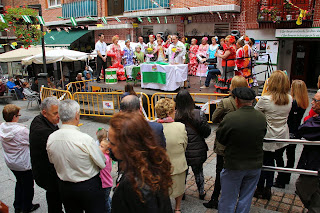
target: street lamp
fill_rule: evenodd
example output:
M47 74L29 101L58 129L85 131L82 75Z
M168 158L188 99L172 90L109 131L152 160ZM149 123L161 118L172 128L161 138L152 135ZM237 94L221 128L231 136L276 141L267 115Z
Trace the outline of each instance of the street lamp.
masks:
M41 43L42 47L43 59L43 65L44 73L47 73L46 63L45 48L44 38L43 31L44 33L43 26L40 22L40 26L42 34ZM42 9L41 4L35 4L33 5L27 5L28 8L35 9L39 10L39 16L42 16Z

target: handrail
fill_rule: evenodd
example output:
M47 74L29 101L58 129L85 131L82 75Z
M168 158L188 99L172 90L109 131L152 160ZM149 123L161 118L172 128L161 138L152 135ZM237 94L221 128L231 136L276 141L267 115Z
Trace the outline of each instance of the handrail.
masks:
M306 175L319 176L319 172L317 171L310 170L298 169L289 168L279 167L268 166L264 166L263 165L262 170L267 171L277 171L287 173L293 173Z
M283 143L292 144L309 145L320 145L320 141L311 141L307 140L293 139L276 139L268 138L264 138L264 142L269 143Z

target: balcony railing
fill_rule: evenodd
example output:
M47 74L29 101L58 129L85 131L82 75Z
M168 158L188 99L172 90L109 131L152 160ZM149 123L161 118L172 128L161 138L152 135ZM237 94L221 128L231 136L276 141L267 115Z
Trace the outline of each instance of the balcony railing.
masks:
M170 1L168 0L159 0L153 1L157 3L156 4L154 3L150 0L124 0L124 10L125 12L129 12L133 11L150 9L165 8L169 8ZM157 4L159 5L156 5Z
M75 18L91 16L97 16L97 1L95 0L80 0L82 1L76 0L67 0L69 1L65 1L62 5L62 16L66 18L74 17Z
M307 11L306 16L307 17L303 18L303 22L307 21L312 23L313 17L315 0L291 0L291 1L293 5L289 4L286 0L261 0L258 7L258 22L262 23L265 22L276 22L274 23L292 22L296 21L298 19L300 12L299 8L300 8Z

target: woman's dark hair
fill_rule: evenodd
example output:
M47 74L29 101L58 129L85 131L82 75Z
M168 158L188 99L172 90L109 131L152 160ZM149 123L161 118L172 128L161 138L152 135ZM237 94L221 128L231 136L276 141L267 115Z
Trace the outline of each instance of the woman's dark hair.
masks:
M133 86L130 84L126 84L125 87L125 92L129 92L130 95L134 95L137 96L136 92L134 90Z
M193 99L190 94L187 90L182 90L177 94L176 99L176 110L175 121L185 123L190 121L193 119L193 115L192 112L195 108L195 104Z
M169 195L169 189L172 185L171 170L171 164L165 149L159 146L157 142L154 134L150 126L141 114L137 113L120 112L114 115L110 122L110 126L115 132L115 138L117 138L117 148L122 155L121 169L125 172L126 176L131 183L134 190L137 194L142 202L144 202L144 200L140 189L146 186L153 192L160 192L165 195Z

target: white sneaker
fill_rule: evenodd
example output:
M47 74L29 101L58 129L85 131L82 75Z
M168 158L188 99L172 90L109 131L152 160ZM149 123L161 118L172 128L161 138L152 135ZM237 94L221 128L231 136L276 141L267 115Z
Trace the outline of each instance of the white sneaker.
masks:
M210 87L208 87L204 85L204 86L199 87L202 89L208 88Z

